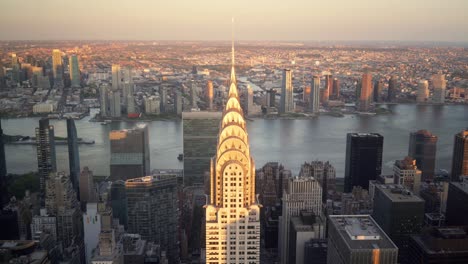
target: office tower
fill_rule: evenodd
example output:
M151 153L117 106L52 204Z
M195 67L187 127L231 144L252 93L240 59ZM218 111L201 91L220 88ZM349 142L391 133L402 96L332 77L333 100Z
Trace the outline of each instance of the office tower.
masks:
M274 89L270 89L266 91L265 102L265 106L268 108L275 107L276 105L276 90Z
M53 72L54 82L59 81L61 81L63 78L63 70L62 53L60 50L56 49L54 49L52 53Z
M332 83L333 90L332 95L333 93L333 99L335 100L339 100L340 98L340 83L339 79L335 78L333 80L333 85Z
M467 262L468 258L468 239L466 227L433 227L423 231L421 234L416 234L411 236L409 252L409 259L410 263L420 263L441 264L445 264L449 263L454 264L462 264Z
M165 113L167 110L167 92L165 87L161 86L159 90L160 96L160 113Z
M416 160L411 157L406 156L403 160L396 160L393 167L394 177L394 183L404 186L416 194L419 194L421 183L421 176L422 172L420 171L416 165Z
M132 94L128 94L130 95L127 95L127 107L126 105L127 110L127 114L130 116L135 115L133 114L138 114L135 105L135 99L133 95Z
M96 189L94 185L93 173L88 167L84 167L82 172L80 173L79 184L79 190L80 194L79 197L81 202L88 203L97 202L97 196Z
M282 77L281 96L280 113L285 113L294 112L294 99L293 95L292 74L292 70L288 69L284 69Z
M306 242L305 241L304 250L304 264L326 264L327 262L327 258L328 244L327 239L312 239Z
M99 87L100 97L100 113L101 117L105 117L109 116L109 102L108 90L108 86L106 85L102 85Z
M450 182L449 187L447 200L446 215L446 224L449 226L464 226L468 225L468 207L466 206L466 202L468 199L468 185L466 179L462 182Z
M195 83L193 79L191 82L190 94L191 106L192 109L198 109L197 100L197 88Z
M378 80L374 82L374 86L373 97L374 102L382 102L382 98L383 82L380 80Z
M219 131L219 126L222 116L221 112L182 112L183 128L183 143L184 165L184 186L190 186L196 184L204 184L206 175L208 175L210 171L210 158L216 154L216 147Z
M310 95L311 91L311 87L310 86L306 86L305 88L304 86L303 93L303 102L307 104L308 104L309 101L311 96Z
M67 136L68 150L69 164L70 176L73 187L77 195L80 201L79 181L80 169L80 163L78 143L78 138L75 123L73 119L69 118L67 121Z
M312 88L310 96L311 96L310 100L309 101L309 108L312 113L319 113L320 101L320 77L316 75L312 77L313 78L311 86Z
M243 106L244 104L245 109L244 110L245 115L248 116L252 114L253 112L253 91L249 84L244 91L245 94L244 99L245 100Z
M5 151L3 139L3 130L1 124L1 119L0 122L0 212L4 205L8 202L7 191L7 177L6 179L7 173Z
M445 103L445 99L446 85L445 75L441 74L436 74L432 76L433 88L434 86L433 95L433 102L437 104L443 104Z
M299 176L304 177L311 177L316 178L322 188L322 202L325 203L327 199L327 195L329 190L336 190L336 174L335 169L329 162L317 161L313 161L309 163L305 162L301 167L300 171Z
M370 106L372 99L372 77L371 73L367 72L363 74L361 84L361 88L359 100L359 108L358 106L359 111L363 112L367 112L370 110Z
M348 133L347 136L345 173L345 181L344 192L351 192L354 186L360 186L365 189L368 189L369 183L370 180L374 180L381 174L382 164L383 138L380 134L374 133Z
M129 67L125 67L123 70L123 78L124 82L130 84L130 88L132 89L133 92L133 84L134 86L133 77L133 69Z
M394 102L396 98L398 87L398 81L396 76L391 76L391 78L389 80L388 87L388 91L387 102Z
M112 69L111 67L112 75L112 91L116 91L120 90L122 76L121 75L121 69L119 64L112 64Z
M325 85L323 89L322 103L325 105L327 105L330 98L330 94L332 93L333 83L333 79L331 74L327 74L326 76L325 74Z
M72 55L71 57L70 68L70 72L71 86L75 88L79 88L80 86L80 72L78 59L77 55Z
M410 234L419 234L424 224L424 200L406 189L400 185L391 185L379 184L375 186L374 203L372 216L382 229L392 240L399 249L399 264L411 263L408 260Z
M110 179L114 181L117 180L125 180L145 176L150 174L150 168L149 133L147 125L138 125L135 129L115 130L111 131L109 135L110 143Z
M178 89L175 91L174 98L174 111L176 115L180 116L182 113L182 97L181 93Z
M176 263L179 257L178 234L178 226L179 220L178 203L177 180L176 175L153 175L127 180L125 183L127 197L128 213L128 231L131 233L140 234L143 239L159 243L162 249L167 251L171 263Z
M289 263L290 239L290 229L292 217L300 215L300 212L305 210L313 212L316 216L320 216L322 211L322 188L316 179L312 177L296 177L288 179L287 188L283 194L282 203L282 215L279 221L280 232L279 235L279 247L280 263ZM313 237L316 238L324 238L324 233L323 236Z
M436 149L437 142L438 138L426 130L421 130L414 132L410 133L410 138L408 155L416 160L416 164L418 168L422 171L421 180L424 181L433 180L435 171Z
M120 235L118 230L114 229L112 223L113 218L112 209L103 203L98 203L98 212L101 216L101 230L99 234L99 240L97 249L92 253L94 253L91 259L91 264L118 264L122 263L122 257L121 246L116 240Z
M246 124L240 104L234 65L234 44L232 50L232 62L229 95L222 118L216 154L211 161L210 178L210 187L209 200L205 206L206 210L206 221L205 225L206 239L206 264L213 264L222 262L229 263L260 263L260 205L256 198L255 175L255 165L250 153L249 141L246 129Z
M365 263L386 264L396 264L398 257L398 248L380 227L370 215L330 215L328 223L328 241L327 264L361 264Z
M159 114L160 112L160 98L155 96L151 96L147 97L145 95L144 100L144 104L145 114L153 115L155 114Z
M119 220L119 223L123 225L126 228L128 228L128 217L127 200L127 196L125 186L125 181L119 180L117 181L113 181L110 188L110 199L109 197L110 204L111 208L112 206L113 217Z
M110 115L111 117L116 118L121 117L121 93L118 91L111 91L107 94L109 94L110 112Z
M427 102L429 96L428 81L426 80L420 80L418 83L417 100L416 98L417 103L422 103Z
M466 129L455 135L452 161L451 178L452 181L459 181L461 176L468 176L468 129Z
M39 120L39 127L35 128L36 140L37 155L38 167L38 172L40 179L40 201L42 206L45 204L46 181L50 173L56 171L57 166L56 165L55 139L54 132L54 127L49 124L49 120L45 118Z
M285 263L291 263L302 264L306 263L305 260L305 246L306 242L312 239L325 239L325 225L319 216L317 216L311 211L301 211L298 216L291 217L290 223L289 240L288 244L289 246L288 259Z
M207 83L206 90L207 88L206 93L207 109L209 110L213 110L213 102L214 94L213 83L210 79Z

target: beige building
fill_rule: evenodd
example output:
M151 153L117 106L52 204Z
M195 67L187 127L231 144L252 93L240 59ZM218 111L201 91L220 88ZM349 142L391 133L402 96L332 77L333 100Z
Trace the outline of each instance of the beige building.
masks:
M232 52L232 64L229 97L224 110L221 123L216 154L211 161L209 199L205 207L206 213L205 231L206 235L206 264L231 263L260 263L260 205L257 200L255 184L255 165L250 153L249 141L246 129L246 124L240 104L235 75L234 60L234 46Z

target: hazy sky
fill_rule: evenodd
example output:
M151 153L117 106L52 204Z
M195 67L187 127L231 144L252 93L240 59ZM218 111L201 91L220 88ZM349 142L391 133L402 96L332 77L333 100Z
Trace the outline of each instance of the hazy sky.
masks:
M226 40L230 38L230 29L231 17L234 16L236 21L236 40L312 40L316 41L339 40L392 40L415 41L468 41L468 0L282 0L99 0L0 0L0 40L51 39L87 39L190 40Z

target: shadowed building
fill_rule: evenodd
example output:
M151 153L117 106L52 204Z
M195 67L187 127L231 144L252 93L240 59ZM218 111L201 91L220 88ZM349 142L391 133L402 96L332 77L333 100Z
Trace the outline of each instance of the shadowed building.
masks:
M416 164L418 168L422 171L421 179L422 181L433 180L435 171L436 151L436 146L438 138L426 130L421 130L414 132L410 133L410 138L408 155L416 160Z
M145 176L150 174L150 160L148 127L145 125L140 125L133 129L111 131L109 135L111 152L110 163L110 179L114 181L117 180L125 180L133 178Z
M7 177L6 179L7 173L5 151L3 137L3 130L1 124L1 119L0 122L0 212L2 207L3 209L3 205L7 204L8 200L7 193L6 187L7 189Z
M313 76L311 87L311 91L309 103L309 108L312 113L319 113L320 101L320 77L315 75L316 76Z
M445 99L446 85L445 75L441 74L437 74L432 76L433 88L434 86L433 93L433 102L437 104L443 104L445 103Z
M37 160L38 162L38 172L40 179L40 200L41 206L45 206L46 181L49 176L50 172L55 172L57 168L56 161L55 142L54 127L49 124L49 120L45 118L39 120L39 127L35 129L36 137Z
M333 80L333 93L332 91L333 99L335 100L339 100L340 98L340 83L339 79L335 78Z
M70 72L71 86L74 88L80 88L80 81L81 83L80 76L80 72L78 59L77 55L72 55L70 58Z
M184 186L190 186L196 184L203 185L205 181L205 175L209 174L210 170L210 163L211 157L215 155L216 151L217 136L219 132L219 123L221 119L221 112L182 112L183 128L184 173Z
M374 102L382 102L382 98L383 82L380 80L378 80L374 82L374 87L373 96Z
M396 264L398 257L398 248L374 220L370 215L330 215L328 223L328 243L327 264L361 264L365 263L392 264Z
M448 192L446 212L446 224L450 226L468 226L468 207L466 204L468 200L468 182L464 179L466 181L458 182L453 182L449 184L449 188Z
M416 162L413 158L409 157L405 157L403 160L399 160L395 161L393 168L394 174L394 183L399 184L404 186L418 195L421 185L421 171L416 167Z
M347 136L345 173L345 181L344 192L350 193L354 186L360 186L365 189L368 189L370 180L374 180L381 174L382 166L383 136L376 133L348 133Z
M394 102L396 98L398 87L398 81L396 76L392 76L389 80L388 87L388 91L387 102Z
M78 143L78 138L75 123L73 119L69 118L67 121L67 136L68 150L69 164L70 176L73 187L75 191L78 196L78 200L80 200L79 182L80 170L80 163Z
M417 103L423 103L427 102L429 96L428 81L426 80L420 80L418 84L417 99L416 98Z
M454 144L452 163L451 176L452 181L459 181L461 176L468 176L468 128L455 135Z

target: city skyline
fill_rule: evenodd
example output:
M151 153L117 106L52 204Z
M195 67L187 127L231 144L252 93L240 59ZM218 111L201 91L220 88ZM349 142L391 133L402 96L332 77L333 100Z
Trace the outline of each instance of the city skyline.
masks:
M442 1L436 0L425 1L419 0L408 2L357 0L352 2L341 0L314 3L309 1L297 0L292 2L278 1L238 1L230 3L217 4L212 0L197 2L188 1L166 2L140 0L135 2L124 0L98 2L87 0L74 3L51 0L24 4L20 1L3 1L0 13L0 22L4 27L0 40L226 40L230 35L225 31L231 21L225 17L236 17L236 40L298 41L417 41L468 42L468 19L464 14L468 7L468 3L461 0L453 0L449 6Z

